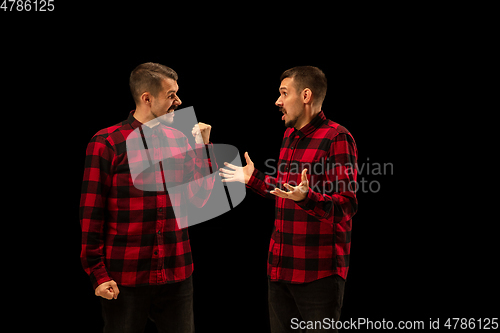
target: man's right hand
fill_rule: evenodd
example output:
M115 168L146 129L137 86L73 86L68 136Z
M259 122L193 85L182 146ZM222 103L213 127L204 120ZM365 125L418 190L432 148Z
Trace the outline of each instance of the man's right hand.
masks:
M119 292L120 292L118 287L115 281L114 280L110 280L99 285L95 290L95 295L98 296L102 297L109 300L116 299L117 299Z
M221 181L224 182L233 182L238 181L247 184L250 178L254 171L254 164L251 160L247 151L244 155L247 165L244 167L239 167L226 162L225 161L224 165L233 170L225 169L221 168L219 175L223 177Z

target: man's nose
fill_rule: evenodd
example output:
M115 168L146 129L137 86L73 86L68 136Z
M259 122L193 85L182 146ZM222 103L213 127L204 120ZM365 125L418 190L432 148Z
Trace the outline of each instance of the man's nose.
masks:
M281 100L281 96L280 96L275 103L275 105L280 107L280 106L284 105L283 104Z
M181 105L182 103L181 99L177 96L176 100L177 104L177 105Z

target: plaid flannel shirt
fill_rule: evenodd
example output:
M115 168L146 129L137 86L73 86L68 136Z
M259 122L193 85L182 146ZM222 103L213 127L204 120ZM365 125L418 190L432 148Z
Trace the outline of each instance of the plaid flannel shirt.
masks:
M102 130L94 135L87 147L80 205L80 220L82 232L81 260L84 270L89 274L94 288L106 281L113 280L120 285L133 286L163 284L185 280L192 274L193 266L187 226L186 199L199 208L209 200L215 177L202 178L217 170L217 165L206 156L206 150L213 158L212 145L196 144L194 151L190 146L186 136L176 129L159 124L151 129L134 119L132 110L127 120ZM129 159L132 152L127 152L126 138L139 126L141 135L147 135L154 147L148 147L148 158L154 158L156 163L145 172L144 180L151 177L159 181L158 191L144 191L134 186L130 171ZM166 193L166 184L186 184L183 193ZM165 149L172 149L168 163L161 163Z
M273 177L255 169L247 185L258 194L275 201L275 221L270 243L267 270L268 275L272 281L281 281L295 283L305 283L336 274L345 279L348 274L350 250L352 217L357 212L357 201L355 192L357 188L357 148L353 137L345 128L334 122L326 119L322 110L311 122L299 130L288 128L285 132L280 152L277 177ZM299 202L275 196L268 193L276 187L288 191L281 185L288 183L295 186L301 182L301 173L304 168L308 169L309 190L305 199Z

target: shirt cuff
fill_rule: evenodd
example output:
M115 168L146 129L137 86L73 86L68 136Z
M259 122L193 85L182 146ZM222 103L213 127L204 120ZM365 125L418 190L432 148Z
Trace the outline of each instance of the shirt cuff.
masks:
M194 149L196 154L198 158L208 158L209 160L210 156L214 156L213 155L213 146L212 142L207 143L209 144L200 144L196 143ZM208 149L209 155L209 156L206 156L206 148Z
M313 210L315 206L316 202L315 197L314 199L315 194L311 189L309 186L308 191L308 192L306 196L303 200L297 201L295 203L305 210Z
M254 168L254 171L250 177L250 178L246 186L250 188L257 188L257 184L260 180L259 173L260 171L256 168Z
M90 277L94 290L101 284L105 282L110 281L112 280L108 274L106 269L104 268L105 269L100 269L95 271L90 274Z

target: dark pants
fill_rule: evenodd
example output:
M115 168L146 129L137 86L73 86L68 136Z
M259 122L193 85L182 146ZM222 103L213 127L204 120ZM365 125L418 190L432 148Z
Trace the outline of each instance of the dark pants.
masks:
M339 320L343 299L345 282L344 279L337 275L329 276L309 283L300 284L296 284L268 281L268 290L271 333L305 332L309 333L318 332L337 332L331 324L331 319ZM299 327L306 328L309 321L313 321L311 325L316 325L316 329L313 328L301 331ZM330 324L323 325L325 317ZM325 329L330 325L332 329Z
M184 281L168 284L154 286L132 287L128 287L119 285L119 294L117 300L111 300L101 299L102 310L104 322L104 333L143 333L149 317L156 325L159 333L194 333L193 301L193 293L192 276Z

